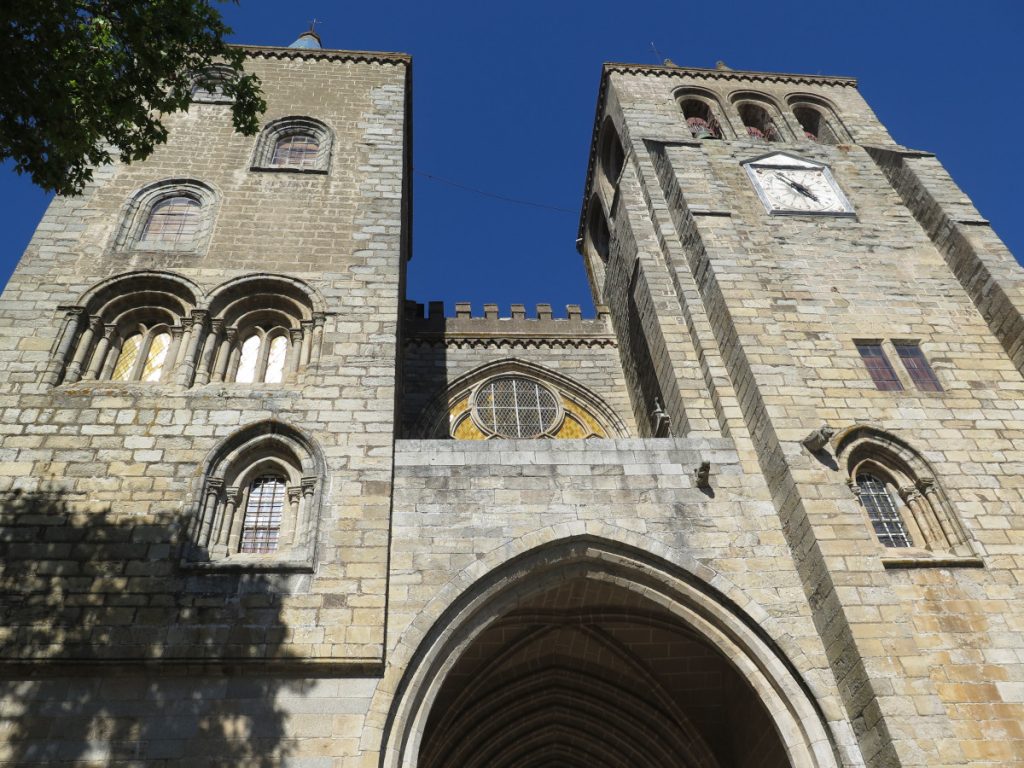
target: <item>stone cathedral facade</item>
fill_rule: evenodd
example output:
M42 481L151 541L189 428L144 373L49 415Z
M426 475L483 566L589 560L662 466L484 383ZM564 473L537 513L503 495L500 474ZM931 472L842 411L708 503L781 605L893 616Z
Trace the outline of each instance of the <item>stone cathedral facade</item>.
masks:
M0 301L0 709L3 765L277 765L348 768L797 768L1024 766L1024 272L932 154L896 144L847 78L616 64L603 66L579 236L598 316L536 308L456 305L455 316L405 299L411 209L410 60L406 55L326 50L308 33L292 48L247 48L270 105L257 138L236 135L218 89L201 90L190 112L170 117L171 139L145 163L101 168L83 196L53 201Z

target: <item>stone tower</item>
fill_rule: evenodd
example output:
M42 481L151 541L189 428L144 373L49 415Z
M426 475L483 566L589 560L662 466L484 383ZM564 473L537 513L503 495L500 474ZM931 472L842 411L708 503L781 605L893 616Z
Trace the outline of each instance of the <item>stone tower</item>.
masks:
M409 256L409 58L324 49L308 34L293 48L248 48L248 66L262 77L270 110L258 138L237 137L216 87L171 123L171 141L144 164L104 169L81 199L54 201L2 298L0 414L2 758L14 764L271 765L419 768L627 767L696 768L1024 765L1022 542L1021 269L930 154L896 146L847 78L608 64L603 69L579 238L598 310L595 319L550 308L455 305L455 316L405 300L404 265Z

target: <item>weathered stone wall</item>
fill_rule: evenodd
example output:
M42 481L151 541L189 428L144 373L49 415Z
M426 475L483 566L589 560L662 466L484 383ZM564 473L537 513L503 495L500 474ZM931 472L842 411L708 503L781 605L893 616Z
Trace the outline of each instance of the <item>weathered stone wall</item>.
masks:
M665 254L684 312L696 311L687 287L695 284L716 341L697 354L721 356L785 530L864 755L870 764L1020 764L1024 749L1016 723L1022 719L1019 623L1020 561L1024 539L1019 477L1020 375L1006 350L1015 351L1015 284L1021 272L1002 254L989 230L975 234L976 211L956 208L961 198L943 174L910 158L901 172L882 150L867 151L858 144L892 144L851 85L724 73L719 77L668 72L610 74L608 102L618 105L615 120L627 146L627 187L637 179L655 231L648 237L666 244ZM865 422L898 436L925 457L980 560L968 557L935 570L924 556L891 569L847 483L846 467L824 464L801 448L799 440L824 422L840 430ZM695 141L678 116L672 92L681 85L699 85L715 92L725 106L736 89L763 92L783 104L789 93L809 92L828 97L856 142L829 146L809 142ZM739 165L772 150L784 150L828 164L856 211L854 218L770 216ZM853 342L858 339L919 340L945 391L936 393L915 390L892 351L890 361L905 383L903 392L876 391ZM997 271L1012 277L1005 287L982 280ZM938 209L960 228L943 227ZM985 275L971 261L993 265Z

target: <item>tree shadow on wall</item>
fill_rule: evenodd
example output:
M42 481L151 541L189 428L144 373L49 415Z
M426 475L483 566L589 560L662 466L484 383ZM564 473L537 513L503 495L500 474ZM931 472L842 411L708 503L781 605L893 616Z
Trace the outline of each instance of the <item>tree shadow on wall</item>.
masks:
M108 510L80 512L95 505L56 489L0 494L0 713L3 717L0 764L33 765L89 764L120 765L279 765L294 749L285 735L287 714L278 701L281 694L299 696L305 687L301 681L254 675L246 664L268 659L288 663L278 586L267 574L182 576L177 569L179 531L176 516L114 515Z

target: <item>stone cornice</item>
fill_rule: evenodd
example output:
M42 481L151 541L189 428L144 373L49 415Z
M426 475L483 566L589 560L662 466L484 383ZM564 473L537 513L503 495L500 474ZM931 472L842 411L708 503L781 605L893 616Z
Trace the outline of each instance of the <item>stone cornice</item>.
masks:
M803 84L832 85L857 87L857 78L842 76L832 76L719 69L681 67L672 65L643 65L623 63L605 63L603 69L603 81L610 72L629 74L637 74L723 80L758 82L777 82Z
M379 52L353 51L326 49L307 49L266 46L232 45L245 51L247 56L252 58L273 59L305 59L350 62L361 62L409 66L411 62L411 56L407 54L394 52Z
M447 334L418 334L405 339L405 347L438 347L464 349L485 349L489 348L508 349L577 349L614 348L618 345L614 337L607 336L576 337L566 336L502 336L498 335L478 336L466 336Z

